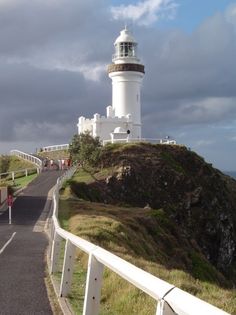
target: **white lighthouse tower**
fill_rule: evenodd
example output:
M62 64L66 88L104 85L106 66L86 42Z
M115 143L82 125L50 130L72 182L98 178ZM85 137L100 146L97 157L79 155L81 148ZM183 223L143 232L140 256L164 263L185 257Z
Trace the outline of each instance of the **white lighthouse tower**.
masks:
M118 141L132 141L132 139L141 139L141 104L140 95L141 85L144 74L144 65L141 64L137 56L137 43L127 28L126 28L120 32L120 34L114 43L115 49L115 54L113 55L112 62L108 67L108 74L112 81L112 106L108 106L106 109L107 114L106 117L95 113L93 119L87 119L83 116L79 117L78 128L78 134L89 131L93 137L98 136L101 140L106 142L109 141L113 142Z
M144 74L144 66L142 65L137 57L137 43L127 28L126 28L120 32L120 36L116 40L114 44L115 48L115 53L112 59L113 63L108 68L109 77L112 79L112 107L116 117L127 117L129 114L132 121L131 131L129 130L131 138L141 139L141 106L140 93L141 85Z

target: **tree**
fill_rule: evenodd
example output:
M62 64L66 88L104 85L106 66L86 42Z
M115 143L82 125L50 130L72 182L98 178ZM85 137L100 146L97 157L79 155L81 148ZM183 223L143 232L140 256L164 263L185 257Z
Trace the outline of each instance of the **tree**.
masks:
M95 166L98 162L100 156L101 150L101 145L100 141L98 137L95 138L91 136L89 132L86 132L81 134L73 136L72 141L69 147L69 152L72 159L74 161L76 160L83 164L86 164L90 166Z

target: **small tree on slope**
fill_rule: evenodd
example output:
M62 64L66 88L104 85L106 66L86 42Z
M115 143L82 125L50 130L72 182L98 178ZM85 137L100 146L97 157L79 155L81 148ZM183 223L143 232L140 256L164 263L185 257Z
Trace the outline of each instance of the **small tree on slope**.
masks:
M69 147L69 149L70 155L73 161L78 161L84 165L95 166L96 166L97 163L99 159L101 151L101 145L100 141L98 137L95 138L91 136L89 132L85 132L85 133L73 136L72 141Z

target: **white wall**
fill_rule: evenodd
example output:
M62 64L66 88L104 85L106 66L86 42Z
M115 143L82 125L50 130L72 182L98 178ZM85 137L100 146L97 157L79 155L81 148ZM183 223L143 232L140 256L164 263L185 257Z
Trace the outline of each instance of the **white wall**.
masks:
M84 133L85 131L89 131L93 137L98 137L102 140L111 140L111 136L110 135L114 130L117 127L121 127L125 130L129 130L131 131L130 138L140 138L141 136L141 126L140 124L136 125L133 124L132 117L124 117L120 118L116 117L106 117L102 116L95 114L93 119L79 119L78 128L78 134ZM95 116L97 115L97 119Z
M132 116L132 121L135 126L133 129L133 138L141 138L141 105L140 94L142 79L144 74L140 72L130 71L122 71L118 72L112 72L108 74L112 80L112 104L116 117L123 117L129 114Z

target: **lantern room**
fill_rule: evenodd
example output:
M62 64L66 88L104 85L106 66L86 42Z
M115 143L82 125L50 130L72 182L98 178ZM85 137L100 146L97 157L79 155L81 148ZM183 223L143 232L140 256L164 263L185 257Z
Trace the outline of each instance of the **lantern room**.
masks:
M115 63L124 63L122 62L128 63L126 62L136 63L139 61L137 57L137 43L126 27L125 29L120 32L120 35L116 40L114 44L115 48L115 53L113 56L112 61Z

